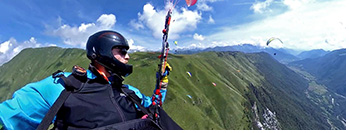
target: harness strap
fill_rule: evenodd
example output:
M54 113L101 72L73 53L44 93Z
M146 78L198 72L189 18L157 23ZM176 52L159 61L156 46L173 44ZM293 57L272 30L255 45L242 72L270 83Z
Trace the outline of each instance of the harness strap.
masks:
M133 119L135 120L124 121L126 122L117 123L109 125L103 127L99 127L92 130L158 130L162 129L161 127L152 120L148 119Z
M153 115L151 114L153 113L151 113L143 106L141 104L137 99L136 101L137 97L139 99L137 95L133 93L126 93L125 89L124 91L125 87L121 87L122 94L123 93L127 96L125 97L129 97L133 103L135 103L141 110L144 114L148 115L148 116L151 120Z
M60 95L58 99L57 99L53 105L47 113L36 130L47 130L51 123L54 118L61 107L62 105L71 93L71 91L63 90Z
M161 130L183 130L176 122L172 120L172 119L161 107L157 106L151 106L150 105L149 110L142 106L139 101L135 100L138 98L139 100L139 97L134 93L125 93L127 92L123 89L126 89L126 87L121 87L122 92L128 97L140 108L143 113L148 115L148 119L149 119ZM154 120L154 114L159 114L158 118L160 119L155 121ZM154 130L153 128L152 130Z
M54 78L59 77L64 81L65 87L65 88L61 93L58 98L51 107L49 111L48 111L43 119L39 125L36 130L47 130L50 125L52 122L54 118L65 101L74 89L72 83L62 74L58 74L63 71L58 70L58 71L53 74L52 77Z

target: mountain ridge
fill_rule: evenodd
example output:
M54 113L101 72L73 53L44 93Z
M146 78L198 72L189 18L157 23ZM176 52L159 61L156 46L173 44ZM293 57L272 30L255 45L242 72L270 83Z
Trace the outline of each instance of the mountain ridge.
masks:
M322 56L330 52L322 49L318 49L306 51L302 51L284 48L277 48L256 46L251 44L241 44L243 45L223 46L219 46L206 48L200 49L178 49L173 53L180 54L193 54L203 52L214 51L218 52L225 51L238 51L246 53L248 53L265 52L270 54L271 55L280 62L284 64L290 63L291 62L308 58L313 58Z

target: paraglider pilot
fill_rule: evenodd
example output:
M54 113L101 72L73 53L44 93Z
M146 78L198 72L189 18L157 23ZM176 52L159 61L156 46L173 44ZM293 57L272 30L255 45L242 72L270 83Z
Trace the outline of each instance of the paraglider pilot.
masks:
M55 102L60 96L61 92L65 91L70 92L68 96L60 108L54 120L54 129L102 129L106 127L113 130L113 126L107 126L139 119L144 115L140 107L136 105L134 101L139 101L140 105L146 108L151 106L151 98L141 93L137 88L123 84L123 79L132 73L132 65L128 64L130 57L127 52L129 48L128 42L120 33L113 31L100 31L90 36L87 42L86 48L87 56L91 61L88 70L74 65L72 73L66 72L58 71L51 76L37 82L28 84L16 91L11 99L0 103L0 127L11 130L36 129ZM172 69L168 64L163 81L166 85L161 89L162 99L162 103L165 99L168 80L167 76ZM130 127L130 129L157 129L150 124L144 127Z

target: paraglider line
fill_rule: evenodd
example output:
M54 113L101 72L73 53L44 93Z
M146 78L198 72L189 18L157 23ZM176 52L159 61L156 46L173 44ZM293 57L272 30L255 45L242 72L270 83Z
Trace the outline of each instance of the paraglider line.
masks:
M177 0L174 5L173 8L175 8L175 7L179 2L181 0Z

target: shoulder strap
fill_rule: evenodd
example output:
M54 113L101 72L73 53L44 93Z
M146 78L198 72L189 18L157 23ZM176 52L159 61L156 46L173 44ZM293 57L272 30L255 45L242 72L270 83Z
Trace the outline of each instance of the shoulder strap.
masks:
M128 93L124 90L127 88L123 85L121 88L121 90L126 96L130 98L133 102L134 103L140 108L143 113L148 115L148 117L150 117L151 120L153 116L143 105L142 107L141 103L137 100L135 100L140 98L134 93Z
M58 71L52 74L52 78L55 78L60 77L64 82L64 86L65 88L61 93L55 102L51 107L49 111L47 112L45 116L42 120L38 127L37 126L36 130L47 130L49 126L50 126L52 121L61 107L65 101L69 96L74 89L74 87L71 81L63 75L61 70L58 70Z
M71 94L71 91L67 91L65 88L61 93L60 95L53 105L47 113L36 130L47 130L55 116L61 107L62 105L70 94Z

